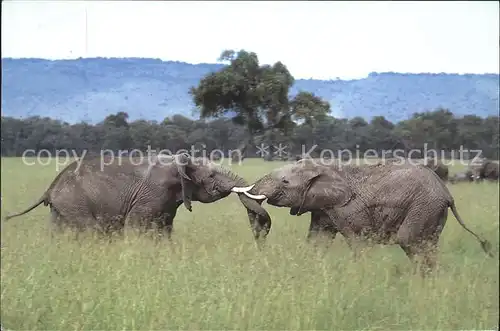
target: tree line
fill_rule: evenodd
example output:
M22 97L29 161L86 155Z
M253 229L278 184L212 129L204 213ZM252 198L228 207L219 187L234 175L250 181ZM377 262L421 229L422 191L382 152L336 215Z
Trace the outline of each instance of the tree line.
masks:
M167 149L173 152L181 150L191 150L192 145L198 150L204 150L208 153L216 149L226 152L241 149L242 143L249 140L248 129L229 118L221 118L209 121L204 119L192 120L181 115L176 115L161 122L143 120L129 121L126 113L122 112L108 116L101 122L94 125L86 123L71 124L45 117L33 117L22 119L7 117L1 117L1 127L2 139L1 150L2 156L21 156L25 150L32 149L36 151L47 150L54 154L56 150L72 150L80 155L84 151L98 154L102 150L109 150L113 151L139 149L147 153L148 147L158 150ZM438 109L433 111L417 113L410 119L394 124L387 120L382 116L375 116L369 122L362 118L343 119L326 116L316 124L305 122L297 125L289 132L278 131L274 138L274 145L282 144L287 146L286 151L290 156L302 153L302 145L307 152L312 146L317 145L310 156L318 156L321 151L326 149L334 151L347 149L353 151L357 149L362 153L370 149L378 151L400 149L423 149L426 143L428 149L449 151L461 149L482 150L483 156L498 160L499 138L499 116L483 118L473 115L455 117L451 111L444 109ZM267 141L264 132L253 135L253 144L245 150L246 157L259 157L257 146Z
M498 158L499 116L491 116L485 119L474 115L456 117L449 109L439 108L433 111L414 113L410 119L393 124L382 116L376 116L368 121L360 117L346 119L332 117L330 103L309 92L301 91L290 97L290 89L296 80L280 60L272 65L261 65L256 52L224 50L218 60L227 64L219 70L208 74L188 91L199 113L199 119L193 120L181 115L166 118L160 123L154 121L140 120L130 122L126 112L109 115L102 122L92 125L87 123L69 124L48 118L34 117L21 120L9 117L2 117L2 156L19 156L27 149L54 151L64 149L80 153L84 150L98 153L104 149L113 151L139 149L145 151L149 148L174 152L181 150L201 149L208 153L216 149L226 152L236 150L245 157L257 156L256 145L268 146L266 159L272 159L277 145L286 145L286 152L291 155L310 151L312 147L317 146L310 155L316 157L324 150L338 151L347 150L363 153L369 149L379 152L386 150L432 149L446 151L465 149L482 151L484 157Z

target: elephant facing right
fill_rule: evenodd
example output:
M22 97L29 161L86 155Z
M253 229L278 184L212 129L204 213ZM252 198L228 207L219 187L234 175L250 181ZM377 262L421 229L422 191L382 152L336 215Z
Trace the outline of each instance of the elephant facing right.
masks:
M283 166L262 177L253 184L245 188L236 188L240 192L247 192L251 198L261 201L267 200L270 205L290 208L290 214L298 216L311 211L311 225L308 236L324 232L333 238L339 231L353 249L356 241L368 238L378 244L398 244L412 262L417 255L423 258L422 272L434 268L439 238L445 225L450 207L460 225L478 239L484 251L491 256L490 248L491 244L477 235L466 227L457 211L454 200L445 184L434 171L423 165L384 163L360 166L348 165L322 165L312 160L305 159Z

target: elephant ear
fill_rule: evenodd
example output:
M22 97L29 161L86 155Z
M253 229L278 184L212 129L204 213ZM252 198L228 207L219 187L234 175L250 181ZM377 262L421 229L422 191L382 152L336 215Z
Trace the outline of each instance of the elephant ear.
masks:
M347 204L353 197L354 193L348 183L338 172L332 171L328 173L312 174L307 181L304 193L297 215L300 215L308 211L316 209L324 209L328 207L343 206Z
M188 176L186 172L186 168L190 165L191 160L189 155L185 153L175 155L175 161L178 172L180 177L182 192L183 202L186 208L192 213L192 206L193 184L192 179Z

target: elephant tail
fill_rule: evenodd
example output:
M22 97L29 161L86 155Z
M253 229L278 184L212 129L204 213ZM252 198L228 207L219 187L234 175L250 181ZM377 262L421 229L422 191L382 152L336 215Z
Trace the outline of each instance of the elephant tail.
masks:
M493 253L492 255L491 250L492 247L490 242L485 239L483 239L475 233L469 229L467 227L464 223L459 214L456 207L454 200L452 200L449 205L456 219L461 226L467 231L477 238L477 239L480 243L482 248L488 256L493 257Z
M4 221L6 221L12 218L23 215L29 212L37 207L42 203L46 206L50 203L49 199L49 195L48 192L45 192L39 200L25 210L21 212L11 215L7 215L4 219Z
M14 217L20 216L25 214L29 212L37 207L42 203L46 206L51 204L50 197L51 192L55 186L63 176L67 174L68 171L78 171L79 162L83 162L83 155L82 158L78 160L78 159L74 161L56 176L52 182L49 187L36 203L32 205L25 210L16 214L6 216L3 221L6 221Z

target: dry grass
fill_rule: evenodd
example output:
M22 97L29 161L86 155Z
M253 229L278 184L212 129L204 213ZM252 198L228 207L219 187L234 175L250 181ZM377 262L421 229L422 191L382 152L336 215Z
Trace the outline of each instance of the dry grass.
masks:
M273 219L273 227L268 238L268 247L260 253L255 247L244 208L235 195L212 204L194 204L192 214L180 207L174 224L175 230L173 242L156 245L146 238L129 237L109 244L90 238L79 243L64 236L51 241L48 229L48 209L41 206L26 215L2 224L1 275L2 287L1 324L9 330L112 330L125 329L148 330L158 329L307 330L408 330L495 329L499 319L499 261L485 256L475 238L461 228L450 213L441 241L440 268L434 277L425 281L410 274L411 266L403 252L397 246L375 247L367 252L360 261L352 261L350 252L340 235L329 250L316 249L304 243L310 216L291 217L287 210L265 205ZM459 212L470 227L487 238L497 247L499 242L499 208L498 185L490 183L472 184L464 183L450 186L457 201ZM2 215L23 209L37 199L55 176L54 166L24 166L20 159L2 159ZM282 163L247 160L243 166L233 166L235 171L251 181Z

